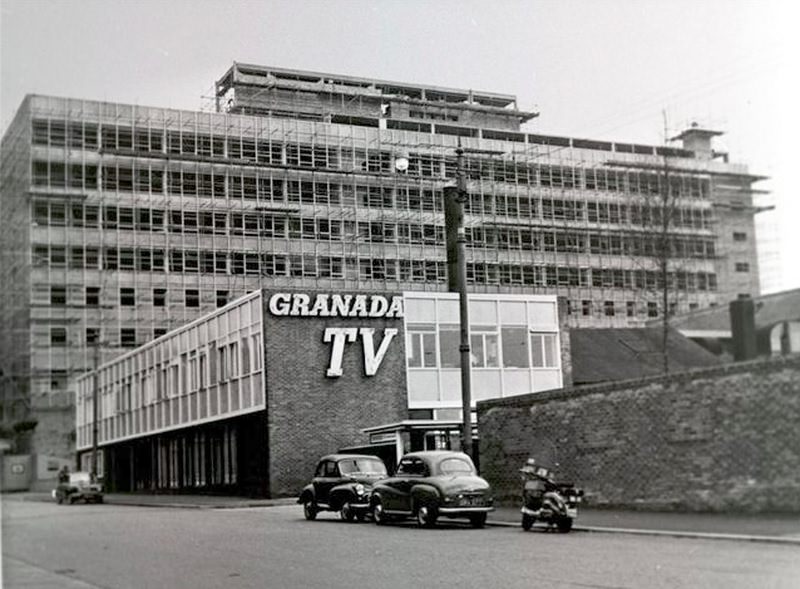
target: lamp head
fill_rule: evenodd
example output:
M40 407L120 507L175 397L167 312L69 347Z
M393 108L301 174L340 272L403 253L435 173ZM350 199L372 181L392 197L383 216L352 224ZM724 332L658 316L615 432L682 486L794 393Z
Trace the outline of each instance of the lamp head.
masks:
M409 158L408 154L403 152L396 154L394 162L394 166L396 171L401 172L406 172L409 167Z

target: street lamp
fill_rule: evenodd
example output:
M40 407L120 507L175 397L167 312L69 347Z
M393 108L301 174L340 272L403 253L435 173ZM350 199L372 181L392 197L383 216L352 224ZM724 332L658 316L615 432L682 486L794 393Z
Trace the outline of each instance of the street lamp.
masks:
M466 259L465 252L466 236L463 221L463 206L468 200L468 194L464 155L466 153L494 156L504 154L505 152L493 150L461 148L460 141L456 151L456 179L454 184L450 183L444 187L445 224L448 276L448 291L459 293L460 337L459 352L460 356L462 410L462 450L471 457L474 457L471 416L471 359L468 296L466 282Z
M444 187L445 224L448 276L448 290L459 294L460 338L459 352L460 356L462 409L462 451L473 457L472 425L471 420L471 365L468 299L466 284L466 268L465 249L466 237L463 222L463 206L468 198L464 165L464 150L459 146L456 150L457 159L456 166L456 181Z
M466 236L463 221L463 206L469 198L467 184L464 157L465 153L488 155L504 155L503 151L461 148L460 141L456 151L456 175L455 182L450 182L444 186L445 229L446 238L448 290L459 294L460 338L459 350L460 356L462 411L462 423L461 428L462 450L472 458L473 450L471 411L471 359L468 299L466 281L466 263L465 250ZM409 165L409 156L404 153L398 153L395 157L394 167L399 172L407 172Z

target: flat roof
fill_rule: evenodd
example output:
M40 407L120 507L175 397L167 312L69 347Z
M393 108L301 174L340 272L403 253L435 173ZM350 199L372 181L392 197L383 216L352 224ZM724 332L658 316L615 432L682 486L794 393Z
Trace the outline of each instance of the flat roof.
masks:
M370 78L304 70L293 69L234 62L233 66L223 75L219 82L220 84L236 70L246 74L265 75L272 74L282 78L308 82L317 82L323 80L329 83L339 83L344 85L359 86L364 88L375 87L387 90L425 91L446 96L457 99L467 100L471 97L485 104L497 106L507 106L516 103L516 96L511 94L499 93L421 84L415 84Z

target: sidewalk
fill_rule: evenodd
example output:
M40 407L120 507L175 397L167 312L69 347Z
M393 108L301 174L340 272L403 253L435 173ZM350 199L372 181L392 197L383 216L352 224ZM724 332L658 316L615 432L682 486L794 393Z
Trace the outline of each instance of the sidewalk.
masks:
M582 507L573 530L582 531L649 534L773 542L800 544L800 514L758 514L657 512L597 509ZM218 509L296 505L296 498L266 499L254 499L239 497L195 495L115 494L106 494L105 502L113 505L205 509ZM521 517L518 507L500 507L489 515L489 525L520 526ZM12 493L3 495L3 501L13 500L26 501L53 501L49 493Z

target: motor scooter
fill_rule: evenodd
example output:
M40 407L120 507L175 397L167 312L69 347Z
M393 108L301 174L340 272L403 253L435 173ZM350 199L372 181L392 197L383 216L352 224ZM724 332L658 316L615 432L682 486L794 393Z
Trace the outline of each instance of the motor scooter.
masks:
M526 531L530 530L536 521L548 524L549 529L557 529L561 532L566 533L570 531L577 516L578 506L583 495L583 490L577 489L573 483L555 483L552 472L549 468L537 464L533 458L529 458L521 470L523 483L522 528Z

